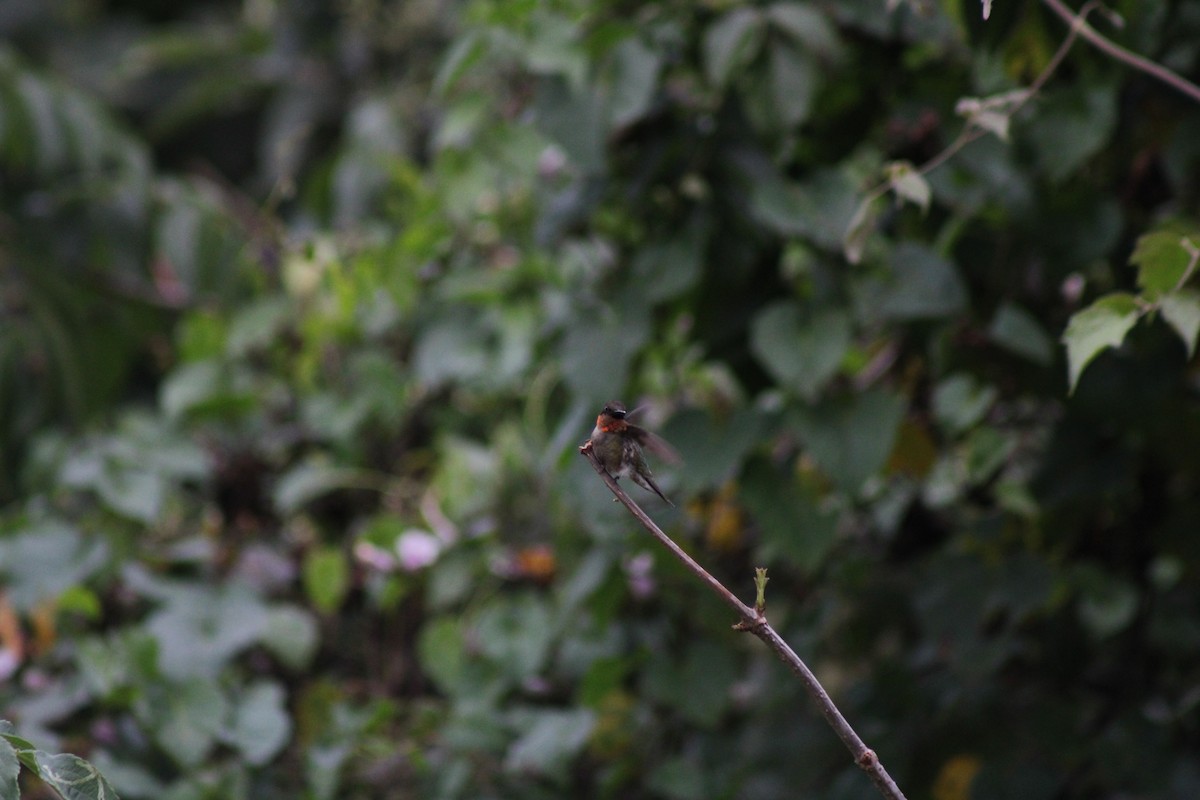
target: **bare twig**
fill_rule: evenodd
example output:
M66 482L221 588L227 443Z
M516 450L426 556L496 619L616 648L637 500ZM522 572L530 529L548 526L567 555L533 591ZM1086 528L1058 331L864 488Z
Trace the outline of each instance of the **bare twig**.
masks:
M1111 41L1098 32L1085 21L1083 13L1077 14L1059 0L1041 0L1045 5L1071 26L1072 31L1109 56L1157 79L1200 103L1200 87L1172 71Z
M762 596L765 585L765 570L756 575L759 597L756 601L757 609L747 605L693 559L656 525L607 472L592 451L590 441L580 447L581 454L585 456L615 496L656 540L668 549L686 568L707 585L742 618L733 627L737 630L750 632L764 642L797 675L825 718L850 751L859 767L866 771L882 795L891 800L905 800L905 796L883 766L875 752L867 747L833 702L814 674L770 624L765 617L765 600Z

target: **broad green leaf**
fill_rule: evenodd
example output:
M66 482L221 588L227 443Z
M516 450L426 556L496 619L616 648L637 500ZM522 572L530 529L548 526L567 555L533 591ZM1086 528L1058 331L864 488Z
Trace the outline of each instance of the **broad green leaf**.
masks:
M456 616L443 616L427 622L422 628L418 638L417 650L423 672L430 677L440 690L452 696L461 690L466 676L466 654L464 650L463 625Z
M1109 140L1117 119L1117 93L1114 85L1089 81L1062 88L1045 91L1038 105L1038 113L1029 120L1027 133L1034 146L1038 165L1051 181L1058 182L1075 172Z
M306 594L320 613L331 614L341 606L350 587L350 568L346 556L339 547L324 547L312 549L306 556L303 567L303 581Z
M1069 372L1069 390L1073 391L1083 370L1100 352L1109 347L1118 347L1141 314L1134 296L1127 293L1113 293L1098 300L1088 307L1073 315L1062 338L1067 349Z
M795 126L807 119L819 82L820 75L812 59L792 45L782 41L773 41L769 47L771 92L777 114L785 126Z
M763 33L763 17L759 11L745 7L738 7L729 11L709 26L704 35L703 46L705 69L709 80L719 88L723 88L729 81L733 72L751 60L757 52Z
M92 764L70 753L52 754L40 751L35 752L39 775L44 782L55 790L66 800L118 800L118 796L114 789Z
M1164 318L1178 334L1185 344L1189 358L1194 354L1200 327L1200 292L1187 288L1164 295L1158 303Z
M17 610L26 612L45 602L52 600L72 587L88 579L103 567L110 552L104 540L97 537L84 537L75 527L48 519L12 531L6 538L0 538L0 581L8 599Z
M547 78L540 81L535 95L534 106L538 130L558 144L574 166L586 173L598 173L603 171L606 163L606 135L609 129L605 99L599 94L573 87L563 78Z
M553 631L550 612L545 602L535 595L526 593L513 598L496 598L482 610L474 624L476 638L484 655L490 659L507 675L516 681L526 680L536 674L544 665L553 641Z
M882 390L870 390L861 394L827 401L812 409L801 409L793 417L793 423L806 449L824 473L842 490L849 493L856 493L865 480L879 471L888 458L906 407L905 398Z
M806 400L814 401L824 386L836 373L851 342L851 324L848 314L836 309L824 310L805 320L794 302L782 302L767 307L754 318L751 330L751 348L758 359L781 385L796 391Z
M813 53L823 59L836 60L841 55L841 42L836 28L827 16L810 3L786 0L772 4L766 10L766 15L772 27L784 33L803 47L804 51Z
M590 400L593 404L602 403L624 391L630 363L637 352L648 343L650 335L648 320L640 314L633 318L597 320L580 320L568 330L561 343L561 367L565 380L578 398Z
M146 698L137 712L143 724L154 726L154 740L180 767L193 768L203 762L215 745L229 711L228 701L214 682L206 678L196 678L174 685L161 687L151 696Z
M167 492L168 486L163 474L109 463L96 485L99 496L111 509L131 519L147 524L153 524L158 520Z
M678 710L682 716L702 728L712 729L731 704L731 689L739 674L739 669L732 650L713 641L701 638L689 646L678 674Z
M608 103L609 125L614 128L622 128L640 119L650 107L658 86L659 71L661 67L661 56L642 42L639 36L630 36L614 48L612 55L612 63Z
M748 408L740 408L725 415L716 416L699 410L690 410L674 415L660 433L677 448L684 461L684 466L674 471L674 476L680 485L693 489L709 488L724 482L739 469L746 454L760 439L766 422L759 411Z
M773 563L780 558L806 572L815 572L823 563L836 539L837 514L818 508L818 499L810 487L800 485L796 476L782 474L762 459L756 459L749 464L739 484L739 495L761 528L762 540L758 557L764 562Z
M1171 231L1157 231L1139 236L1129 262L1138 268L1138 286L1151 296L1173 291L1183 278L1191 258L1184 244L1184 238L1181 234Z
M298 511L306 504L332 491L363 486L369 479L362 471L316 462L304 462L281 475L273 493L274 504L281 513L288 514Z
M695 757L677 756L658 763L648 777L647 788L659 796L673 800L703 800L710 795L711 778L704 763L697 763Z
M516 774L555 775L566 769L569 762L584 748L596 723L596 713L589 709L564 710L538 710L521 715L520 728L523 732L509 749L504 761L505 769Z
M240 367L234 367L212 360L203 360L181 366L170 373L164 381L159 391L160 406L168 418L174 419L190 413L236 414L253 407L258 400L255 388L247 371Z
M158 643L159 667L164 675L172 679L181 680L197 677L208 680L218 675L233 657L248 647L260 641L268 622L267 608L259 597L243 586L234 584L219 588L201 585L168 584L164 589L167 598L165 607L151 615L143 627Z
M935 389L933 397L933 412L938 421L952 433L960 433L976 425L990 409L999 394L994 386L981 384L968 374L959 373L942 380Z
M749 184L751 214L764 226L786 236L802 236L827 249L834 250L844 247L844 236L859 207L859 190L846 174L838 170L828 169L818 170L809 180L799 183L784 179L773 166L747 159L737 166L742 169Z
M239 751L249 764L263 766L277 755L287 743L291 735L291 719L286 709L285 692L279 684L269 681L259 681L244 689L234 705L234 722L223 738Z
M967 292L955 265L924 245L906 242L894 246L890 260L892 274L890 279L882 283L866 284L858 300L861 313L869 318L881 316L897 320L910 320L951 316L964 310L967 302Z
M285 665L294 670L301 670L310 664L318 646L318 633L316 623L309 613L298 607L286 605L271 607L268 615L266 627L262 634L262 645L272 653Z
M691 226L668 239L648 242L637 250L632 261L633 280L647 303L655 303L676 297L692 289L701 277L703 264L703 233L695 226Z
M1035 318L1023 308L1011 302L1005 302L998 309L988 329L989 338L998 345L1017 355L1043 366L1049 365L1054 358L1054 341Z
M18 778L20 771L20 763L14 746L4 737L0 737L0 800L19 800L20 794L18 783Z

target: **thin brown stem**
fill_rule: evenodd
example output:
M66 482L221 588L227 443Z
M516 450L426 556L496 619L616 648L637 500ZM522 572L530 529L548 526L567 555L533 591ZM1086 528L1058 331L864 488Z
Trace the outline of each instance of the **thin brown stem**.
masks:
M891 800L905 800L905 796L885 768L874 751L867 747L839 710L814 674L770 624L762 612L744 603L665 534L623 490L617 482L604 468L593 452L590 441L579 449L614 495L655 539L668 549L685 567L710 588L742 618L733 628L751 633L761 640L797 675L825 718L852 754L857 765L867 772L881 794Z
M1071 26L1072 30L1108 56L1157 79L1200 103L1200 87L1172 71L1115 43L1098 32L1083 19L1081 14L1076 14L1060 0L1041 0L1045 5Z

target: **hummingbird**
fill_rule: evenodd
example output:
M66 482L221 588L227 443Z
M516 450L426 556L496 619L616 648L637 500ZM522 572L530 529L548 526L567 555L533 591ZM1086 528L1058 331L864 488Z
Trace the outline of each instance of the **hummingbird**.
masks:
M643 447L671 464L680 464L681 459L677 452L661 438L647 430L628 422L626 407L620 401L609 401L600 412L590 438L591 448L606 471L616 479L627 475L642 488L653 492L670 505L674 505L656 485L644 458Z

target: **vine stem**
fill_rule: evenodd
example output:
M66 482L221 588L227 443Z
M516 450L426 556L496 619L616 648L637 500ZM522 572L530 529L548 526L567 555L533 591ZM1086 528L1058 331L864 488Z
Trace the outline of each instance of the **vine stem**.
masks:
M1105 37L1088 24L1082 15L1073 11L1060 0L1042 0L1043 4L1071 26L1072 31L1112 58L1151 76L1168 85L1200 103L1200 87L1161 65L1127 49Z
M660 529L654 521L625 493L616 480L604 468L593 452L590 440L579 449L614 495L650 534L692 573L705 584L739 615L740 621L732 627L736 630L752 633L766 644L799 678L827 721L851 753L856 764L868 774L882 795L891 800L905 800L905 796L885 768L875 752L868 748L837 707L812 671L770 624L762 610L747 605L706 570Z

